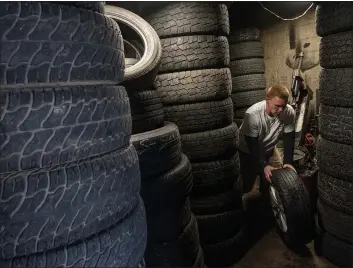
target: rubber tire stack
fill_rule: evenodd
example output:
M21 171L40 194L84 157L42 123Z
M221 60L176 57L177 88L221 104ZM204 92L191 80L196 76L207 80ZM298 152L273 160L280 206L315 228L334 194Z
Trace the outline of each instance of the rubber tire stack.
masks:
M353 39L353 2L337 2L325 3L321 2L318 6L316 12L316 30L318 35L322 37L320 47L320 64L321 68L319 92L320 100L319 129L320 135L317 148L317 154L319 170L319 176L318 187L319 191L318 210L318 228L323 231L316 239L316 247L323 256L339 267L353 267L353 172L352 168L353 158Z
M147 239L147 229L144 205L140 195L140 176L137 152L130 142L131 130L131 117L129 101L125 88L117 85L124 79L124 62L123 41L118 24L101 14L84 8L46 2L0 2L1 29L0 34L0 153L0 268L25 267L144 267L143 256Z
M232 78L232 97L234 109L234 123L235 121L239 128L242 123L245 113L248 108L254 104L265 99L266 80L265 78L264 49L260 39L260 30L256 28L244 28L232 30L229 38L230 46L230 67Z
M161 93L166 119L176 124L180 129L183 153L190 159L194 183L191 199L191 206L198 223L200 240L205 256L205 262L207 266L225 266L233 264L237 259L240 250L242 238L243 209L241 201L242 187L239 181L239 157L237 152L238 140L238 129L233 120L233 107L231 97L231 78L229 68L229 49L227 37L229 33L229 22L227 5L214 3L180 2L166 4L153 10L146 18L154 28L160 36L163 48L162 59L158 75L155 81L155 89Z

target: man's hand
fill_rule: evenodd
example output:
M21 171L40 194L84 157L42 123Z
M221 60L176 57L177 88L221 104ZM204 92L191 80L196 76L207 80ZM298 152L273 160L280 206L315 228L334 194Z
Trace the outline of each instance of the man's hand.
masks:
M289 168L296 172L297 173L296 169L291 165L289 164L285 164L284 163L283 168Z
M265 165L264 172L265 178L270 184L271 182L272 170L276 170L276 168L269 165L267 165L266 167Z

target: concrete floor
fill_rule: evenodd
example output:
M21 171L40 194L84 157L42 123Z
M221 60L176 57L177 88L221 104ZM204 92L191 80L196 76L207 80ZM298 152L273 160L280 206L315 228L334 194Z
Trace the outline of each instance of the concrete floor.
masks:
M251 226L251 246L244 257L233 266L233 268L336 268L338 267L330 263L325 259L316 255L314 250L313 241L309 244L299 253L295 253L286 247L277 233L276 233L274 220L272 216L272 211L269 205L261 199L257 193L250 192L249 194L245 194L243 198L244 206L248 216L248 225Z

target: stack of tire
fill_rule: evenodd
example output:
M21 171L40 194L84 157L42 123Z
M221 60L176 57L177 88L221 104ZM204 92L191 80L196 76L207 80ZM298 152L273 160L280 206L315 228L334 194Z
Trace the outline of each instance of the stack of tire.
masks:
M142 33L145 41L144 50L139 54L150 55L149 60L144 56L125 70L126 78L124 82L128 90L131 106L133 134L130 139L138 153L141 173L141 193L146 209L148 236L145 258L147 267L203 267L204 260L202 248L199 243L197 224L195 217L191 212L189 196L192 188L192 177L190 160L181 152L181 139L178 127L174 124L164 120L163 104L159 92L153 89L153 82L157 74L158 67L161 61L162 47L158 36L154 29L141 17L127 10L112 6L106 6L107 15L117 20L128 22L130 27L136 31ZM128 40L130 44L132 40Z
M320 98L319 131L320 135L318 140L317 151L319 173L318 190L319 188L318 217L316 247L320 253L330 261L340 267L353 267L353 171L352 167L353 159L353 2L336 2L326 3L320 2L316 11L316 30L318 35L322 37L320 47L320 64L322 68L320 79L319 94Z
M182 148L183 153L190 159L194 183L191 198L191 207L196 216L199 229L200 242L205 255L205 262L207 266L215 266L230 265L234 263L238 256L242 235L243 211L241 199L242 193L242 186L239 180L238 129L233 120L233 107L231 97L231 78L229 68L229 49L227 37L229 33L229 24L228 11L226 5L216 3L178 2L167 4L154 8L152 13L147 15L147 19L160 37L163 49L161 64L154 86L161 94L166 120L175 123L179 128L181 134Z
M246 111L249 107L258 102L264 100L265 97L266 81L264 73L265 71L264 56L264 49L260 39L260 29L250 27L246 28L232 30L229 38L230 46L230 69L232 77L232 97L234 109L234 123L235 121L240 128Z
M128 96L124 88L117 85L124 79L124 58L123 41L118 24L100 13L104 10L102 3L68 2L64 4L45 2L0 2L1 29L0 34L0 150L0 268L23 267L144 267L143 255L146 247L147 229L144 206L140 194L140 173L137 153L130 141L131 131L131 116Z

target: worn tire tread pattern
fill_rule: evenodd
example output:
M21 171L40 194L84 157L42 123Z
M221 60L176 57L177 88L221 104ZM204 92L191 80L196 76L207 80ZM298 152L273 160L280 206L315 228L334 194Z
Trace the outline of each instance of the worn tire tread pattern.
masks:
M83 267L137 267L141 261L146 246L147 238L146 217L142 199L131 213L122 221L113 225L99 233L95 233L90 237L76 242L76 243L40 253L11 259L0 259L0 267L5 268L22 268L33 267L40 268L51 267L56 268Z
M159 92L155 91L133 91L127 90L129 96L131 109L132 119L132 134L134 134L149 131L158 128L162 127L164 123L164 113L162 101Z
M49 168L9 174L1 177L0 190L0 230L1 258L9 258L47 250L67 244L71 244L78 240L89 236L106 228L123 217L137 201L140 188L140 178L138 158L135 149L131 145L124 150L116 151L84 161L70 163Z
M344 181L326 174L323 172L319 172L318 188L320 199L322 202L335 209L343 212L349 214L353 214L353 186L351 182Z
M232 123L234 115L233 108L233 103L231 97L221 101L206 102L190 104L186 104L169 106L164 106L165 116L165 120L175 123L178 127L181 134L190 133L200 132L220 128L227 126Z
M47 86L52 85L65 84L90 81L90 84L97 83L116 84L122 81L124 77L124 58L123 39L118 24L113 20L101 14L84 9L63 5L41 2L1 2L0 7L1 30L0 35L1 44L0 49L0 85L15 87L31 84Z
M147 16L147 20L156 31L161 38L173 36L180 36L202 34L228 35L230 27L229 22L228 10L227 6L223 4L200 2L180 2L176 3L169 3L159 8L155 9Z
M320 75L320 87L319 85L320 102L327 105L333 106L344 107L348 107L353 108L353 66L352 68L330 69L322 69Z
M325 138L331 141L344 144L353 145L353 108L346 108L331 106L329 106L322 104L320 106L320 111L319 124L320 134Z
M324 172L329 175L353 183L353 166L346 163L353 163L353 146L334 142L327 140L321 136L319 136L317 144L317 158L318 164L320 171Z
M199 102L224 100L230 96L232 87L231 80L231 75L228 68L223 68L221 69L208 69L161 74L156 77L154 84L155 89L160 93L164 105L175 104L182 104Z
M246 59L234 60L230 61L229 67L231 72L232 77L255 74L264 74L265 72L265 67L264 60L261 58L249 58L251 59Z
M345 31L353 30L353 2L324 2L326 3L321 3L317 6L316 13L316 29L317 35L322 37L327 35Z
M353 30L349 31L322 37L320 45L320 63L321 67L326 68L352 68L353 64Z
M252 74L250 75L245 75L234 77L232 77L232 93L244 92L254 90L266 89L266 82L265 75L263 74Z
M238 29L232 32L231 33L229 37L229 42L232 44L243 42L256 41L260 41L260 31L258 28L248 27L250 28L246 28Z
M239 155L237 151L231 158L222 160L208 162L192 163L193 179L194 184L193 189L193 195L198 195L217 194L221 192L229 189L233 187L236 179L239 177L240 168Z
M0 167L1 172L19 171L34 168L41 168L75 161L91 157L123 147L129 143L132 125L129 100L124 87L110 85L102 86L85 86L45 88L27 88L19 90L0 90L0 148L1 152Z
M191 36L176 37L161 39L161 42L163 49L162 57L159 69L159 73L163 73L170 72L210 68L217 67L221 68L229 65L229 47L227 39L225 36L199 35Z
M230 156L233 156L237 150L239 143L238 133L238 129L235 123L233 123L226 127L209 131L181 135L182 147L183 152L186 154L192 163L199 162L204 162L216 160L221 160Z
M258 90L242 92L232 94L231 96L235 110L239 108L247 107L252 106L252 105L265 99L266 95L265 89L261 90Z
M263 58L264 56L264 49L263 44L259 41L253 41L249 42L243 42L235 44L230 45L229 49L230 51L230 58L232 61L235 60L245 59L254 58Z
M341 211L336 210L325 204L321 202L321 198L319 198L318 205L318 211L319 221L322 225L323 229L328 232L340 239L350 244L353 240L353 214L347 214Z

